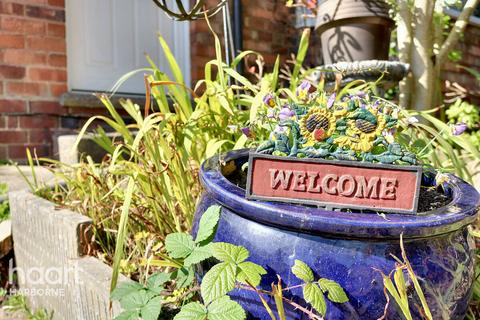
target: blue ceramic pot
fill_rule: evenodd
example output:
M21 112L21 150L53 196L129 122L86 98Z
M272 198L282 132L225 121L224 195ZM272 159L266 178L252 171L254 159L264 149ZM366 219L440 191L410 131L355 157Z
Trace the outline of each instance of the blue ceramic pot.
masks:
M263 266L268 272L261 284L262 289L271 290L270 283L277 281L277 274L281 276L284 286L293 286L301 283L290 271L295 259L300 259L309 265L319 277L331 279L337 282L345 289L350 301L344 304L328 303L326 319L377 319L383 315L386 302L381 275L375 268L389 274L396 266L391 254L401 257L399 238L402 233L408 258L421 283L434 319L463 319L471 296L474 273L474 243L466 227L475 220L480 204L480 196L472 186L453 176L449 188L454 198L450 204L437 210L415 215L389 214L385 217L372 213L329 211L307 206L245 200L245 190L231 183L222 174L217 156L206 161L201 167L201 180L205 190L196 212L195 223L208 206L216 204L223 206L215 241L222 241L244 246L250 251L250 260ZM249 291L237 289L230 295L248 311L249 319L270 319L256 295ZM248 160L248 150L240 150L225 155L221 158L226 161L233 160L238 168ZM402 319L395 302L391 301L388 307L387 319ZM301 289L286 292L286 296L303 303ZM308 319L305 315L289 308L287 319ZM413 302L410 308L416 319L421 318ZM271 308L275 310L275 303L270 299Z

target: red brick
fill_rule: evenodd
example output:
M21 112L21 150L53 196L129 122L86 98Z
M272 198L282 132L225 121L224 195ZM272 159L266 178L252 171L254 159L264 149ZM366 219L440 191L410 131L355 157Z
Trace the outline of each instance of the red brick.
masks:
M66 44L65 39L61 38L43 37L27 37L27 47L31 49L43 51L54 52L59 52L64 53L66 50Z
M61 67L65 68L67 64L66 58L67 60L67 58L65 54L50 54L48 60L48 64L55 67Z
M25 101L20 100L4 99L0 99L0 113L23 113L27 112L27 105Z
M44 95L47 91L47 85L43 83L33 82L8 82L6 85L7 94L15 96L40 96Z
M50 95L54 97L59 97L63 94L68 91L68 88L66 84L59 84L51 83L50 85L49 83L50 89Z
M31 101L30 104L30 113L33 114L58 114L62 113L63 109L62 110L63 107L56 101Z
M41 143L43 144L50 143L52 139L52 135L50 131L47 129L43 129L39 130L30 130L28 133L28 137L29 135L28 141L31 143Z
M52 6L55 6L64 8L65 6L65 1L63 0L48 0L48 4Z
M28 142L28 136L27 132L23 131L13 131L9 130L9 131L2 130L1 132L0 130L0 143L15 143Z
M0 159L5 160L9 159L8 158L8 149L6 145L1 145L0 148Z
M59 24L49 23L48 25L47 34L50 36L54 37L58 37L65 38L65 24Z
M24 5L23 5L16 3L7 3L6 1L2 0L2 2L0 2L0 14L19 15L23 15L24 13Z
M42 64L46 64L47 58L46 53L41 53L33 52L28 50L16 49L5 49L3 59L4 63L14 65L29 65Z
M14 66L6 65L0 65L0 78L13 79L20 79L24 78L25 74L25 68L23 67Z
M19 117L19 126L22 128L53 128L57 126L57 118L55 117L49 116L36 115L32 116L25 116Z
M11 115L6 117L7 119L6 127L9 128L18 128L18 116L13 116Z
M0 19L0 29L4 31L8 31L20 33L23 33L24 29L24 19L20 17L14 16L1 16Z
M32 20L26 20L24 24L24 29L25 33L29 34L33 34L44 35L46 32L46 25L47 24L42 21Z
M38 157L49 156L50 146L45 144L32 144L24 143L26 144L12 145L8 145L8 158L14 160L26 159L26 149L28 148L33 155L35 153Z
M25 39L23 35L12 34L8 34L0 33L0 48L24 48L25 44Z
M29 71L28 76L29 74L29 79L35 81L44 81L65 82L67 79L67 74L65 70L52 69L46 68L30 68Z
M64 10L52 9L44 7L27 5L25 11L25 15L30 17L43 19L55 21L65 21L65 14Z

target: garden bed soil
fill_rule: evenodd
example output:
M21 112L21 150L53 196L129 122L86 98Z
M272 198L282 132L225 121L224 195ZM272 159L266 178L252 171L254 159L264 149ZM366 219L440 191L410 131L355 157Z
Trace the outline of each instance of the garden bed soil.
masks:
M426 212L440 208L446 205L452 201L452 196L446 193L440 188L435 187L431 186L424 186L422 185L420 189L420 193L418 205L418 213ZM228 175L224 175L230 182L243 189L247 188L246 187L247 177L247 172L238 168ZM344 211L352 211L357 212L358 210L341 209Z

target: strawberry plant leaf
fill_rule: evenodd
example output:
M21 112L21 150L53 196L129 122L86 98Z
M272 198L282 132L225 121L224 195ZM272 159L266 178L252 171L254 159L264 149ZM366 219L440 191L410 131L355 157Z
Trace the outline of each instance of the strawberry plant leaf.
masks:
M323 316L325 315L326 311L326 303L322 291L316 284L312 283L308 283L304 286L303 291L303 293L305 301L311 304L313 308Z
M161 312L162 304L162 297L158 296L149 300L140 310L141 318L144 320L157 320Z
M112 291L111 295L111 299L114 300L119 300L124 297L130 294L138 291L144 289L143 285L137 282L131 281L121 283Z
M192 284L192 283L194 279L194 272L192 267L187 267L189 268L182 267L182 268L175 270L172 274L172 278L176 279L177 288L181 289L187 287Z
M249 251L245 248L241 246L237 246L229 243L222 242L213 243L212 250L213 256L217 259L224 262L228 262L232 263L237 264L241 263L249 257Z
M205 303L207 304L214 300L223 296L233 289L235 285L235 282L237 267L235 264L228 262L224 262L216 265L211 268L205 275L202 281L201 286L201 295Z
M217 205L209 207L202 216L200 220L196 238L194 242L199 243L203 241L208 240L212 237L215 231L220 217L221 207Z
M212 244L208 244L203 246L197 247L195 247L192 252L184 261L184 266L188 266L199 263L202 261L212 257Z
M256 264L252 262L246 261L248 262L243 262L239 264L238 263L239 271L237 275L237 280L243 283L247 284L249 283L255 287L259 285L261 280L261 275L263 275L267 273L265 269L259 265Z
M173 233L166 236L165 242L165 247L169 254L173 258L184 258L188 256L192 252L195 247L195 244L193 240L192 236L186 233Z
M239 304L231 300L228 296L224 296L220 298L211 302L207 309L208 309L208 320L243 320L246 318L246 314L243 308Z
M291 269L294 275L298 278L302 280L307 283L310 282L314 281L314 276L312 271L310 267L302 261L296 259L294 265Z
M161 292L164 290L164 286L163 286L167 281L171 280L171 274L169 273L158 272L148 277L146 285L148 289L153 291L159 294Z
M128 311L123 311L123 312L114 318L114 320L136 320L139 318L139 314L138 310L126 310Z
M141 290L132 293L120 299L120 303L122 307L124 310L128 310L137 309L142 307L148 302L148 298L146 290Z
M336 282L332 280L321 278L318 282L322 291L325 293L328 292L327 297L330 301L337 303L344 303L349 301L349 299L342 287Z
M183 306L180 311L174 318L174 320L206 320L207 318L207 309L203 305L198 302L192 302Z

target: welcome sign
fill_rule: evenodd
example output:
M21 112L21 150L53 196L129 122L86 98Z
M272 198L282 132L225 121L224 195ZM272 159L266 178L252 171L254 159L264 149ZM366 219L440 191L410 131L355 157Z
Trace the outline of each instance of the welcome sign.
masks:
M321 159L285 157L251 153L249 159L246 199L275 201L293 203L320 205L332 208L340 208L363 209L378 211L404 213L416 213L420 188L422 171L420 166L406 166L377 164L349 161L330 161Z

